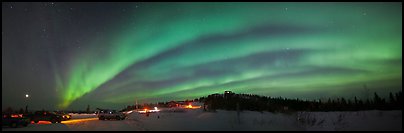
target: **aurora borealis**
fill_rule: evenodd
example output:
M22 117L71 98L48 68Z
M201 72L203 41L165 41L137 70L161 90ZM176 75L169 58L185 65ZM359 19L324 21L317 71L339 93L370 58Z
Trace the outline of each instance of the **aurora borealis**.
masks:
M6 3L2 2L2 100L3 108L10 106L23 107L27 102L34 108L55 108L59 109L76 108L85 108L88 104L97 107L111 107L120 108L135 102L154 102L176 100L193 99L229 90L239 93L248 93L278 97L315 99L342 96L349 98L355 96L364 97L364 84L370 90L385 94L402 90L402 3L223 3L56 3ZM24 99L25 93L30 93L30 100Z

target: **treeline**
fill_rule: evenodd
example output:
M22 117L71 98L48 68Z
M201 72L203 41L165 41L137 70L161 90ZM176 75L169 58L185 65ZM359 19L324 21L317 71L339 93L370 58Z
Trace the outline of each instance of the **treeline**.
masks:
M213 94L206 97L202 97L197 100L204 103L204 110L211 111L215 111L216 109L233 110L238 110L263 111L276 112L299 111L348 111L371 110L402 110L402 91L395 93L389 93L388 99L382 98L375 92L373 98L364 100L355 97L352 99L346 99L342 97L334 99L329 98L327 101L317 100L312 100L290 99L280 97L276 97L262 96L251 94L237 94L233 93L217 94Z

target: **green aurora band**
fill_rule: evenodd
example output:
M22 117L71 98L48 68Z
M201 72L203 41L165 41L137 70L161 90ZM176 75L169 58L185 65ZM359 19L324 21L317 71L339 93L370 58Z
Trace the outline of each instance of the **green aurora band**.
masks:
M146 3L138 7L133 6L133 16L129 16L124 20L117 21L108 37L95 37L91 43L80 51L73 57L68 74L61 77L56 73L61 100L59 108L67 108L75 101L81 98L98 98L105 103L132 104L135 98L146 102L181 99L191 99L226 90L230 90L240 93L251 93L263 95L294 97L302 97L302 94L319 92L318 97L339 95L347 92L347 89L362 89L363 83L375 87L397 86L401 87L402 71L402 6L398 3Z

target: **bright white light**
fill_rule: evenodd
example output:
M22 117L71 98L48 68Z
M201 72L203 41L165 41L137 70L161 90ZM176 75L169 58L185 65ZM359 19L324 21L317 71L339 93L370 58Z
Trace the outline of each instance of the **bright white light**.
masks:
M27 94L24 96L27 98L30 96Z
M155 110L158 110L157 107L154 107Z

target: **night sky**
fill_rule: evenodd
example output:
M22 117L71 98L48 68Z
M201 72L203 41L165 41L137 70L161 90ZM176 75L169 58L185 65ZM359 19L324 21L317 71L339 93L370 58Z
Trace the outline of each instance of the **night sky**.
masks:
M372 96L374 91L386 96L391 92L396 92L402 89L402 3L396 3L51 3L6 3L2 2L2 107L24 108L27 103L30 109L84 109L89 105L93 108L97 107L121 109L127 105L138 103L193 99L228 90L238 93L245 93L288 98L314 99L343 96L347 98ZM24 94L30 94L27 99Z

